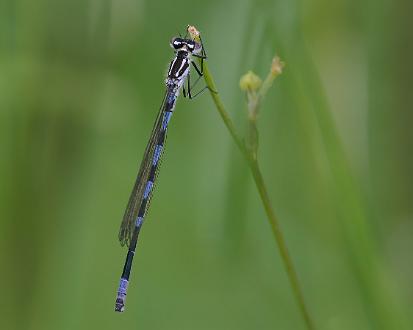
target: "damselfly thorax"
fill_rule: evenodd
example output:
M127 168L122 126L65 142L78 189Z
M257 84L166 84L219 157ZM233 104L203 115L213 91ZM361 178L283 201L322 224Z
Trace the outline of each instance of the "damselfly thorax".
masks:
M189 74L190 70L190 65L192 61L191 55L200 53L203 47L191 39L175 38L171 42L171 46L176 50L176 54L175 58L171 61L168 72L166 80L166 84L168 88L173 87L179 94L179 89L184 85L185 79Z

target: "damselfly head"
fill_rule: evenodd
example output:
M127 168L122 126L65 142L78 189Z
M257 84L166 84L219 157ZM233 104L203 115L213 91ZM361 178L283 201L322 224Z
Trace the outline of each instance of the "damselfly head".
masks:
M172 39L170 44L172 48L173 48L177 51L181 50L196 54L200 53L202 49L202 46L198 43L193 40L189 39L179 38L181 37L176 37Z

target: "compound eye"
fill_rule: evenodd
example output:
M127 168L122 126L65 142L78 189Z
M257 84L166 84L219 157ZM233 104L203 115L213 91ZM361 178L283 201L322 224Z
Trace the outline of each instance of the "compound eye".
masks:
M195 41L191 40L189 44L188 42L188 47L190 51L194 54L198 54L202 52L202 45L199 43Z
M190 51L193 51L195 48L195 43L193 42L187 42L187 46Z
M171 46L175 49L177 49L182 48L183 44L183 40L180 38L173 38L171 42Z

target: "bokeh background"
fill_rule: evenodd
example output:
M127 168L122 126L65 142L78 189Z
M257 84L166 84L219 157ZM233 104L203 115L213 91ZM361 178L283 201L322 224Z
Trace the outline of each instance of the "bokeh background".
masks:
M126 252L117 241L118 229L152 125L163 96L165 71L173 54L168 41L192 23L201 30L209 57L208 61L223 100L241 131L246 125L245 97L237 86L241 75L251 69L263 77L267 74L273 54L277 54L288 64L265 100L259 118L260 143L259 158L272 201L300 279L306 301L317 329L413 329L411 306L413 302L413 174L413 91L412 1L350 1L196 0L154 1L132 0L1 0L0 13L0 329L305 329L268 223L249 172L207 93L193 100L180 99L170 127L167 149L151 209L140 238L124 315L113 312L115 295Z

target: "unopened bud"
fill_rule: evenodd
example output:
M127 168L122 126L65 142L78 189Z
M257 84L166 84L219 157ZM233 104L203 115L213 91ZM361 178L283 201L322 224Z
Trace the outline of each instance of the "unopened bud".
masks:
M285 63L281 61L279 57L277 56L273 58L271 66L271 74L275 77L282 73L282 71L285 65Z
M241 77L240 82L240 86L241 90L246 91L256 91L260 88L262 84L262 81L254 72L250 71Z
M187 30L192 40L199 41L200 39L200 35L199 31L195 28L195 26L188 25L187 28Z

